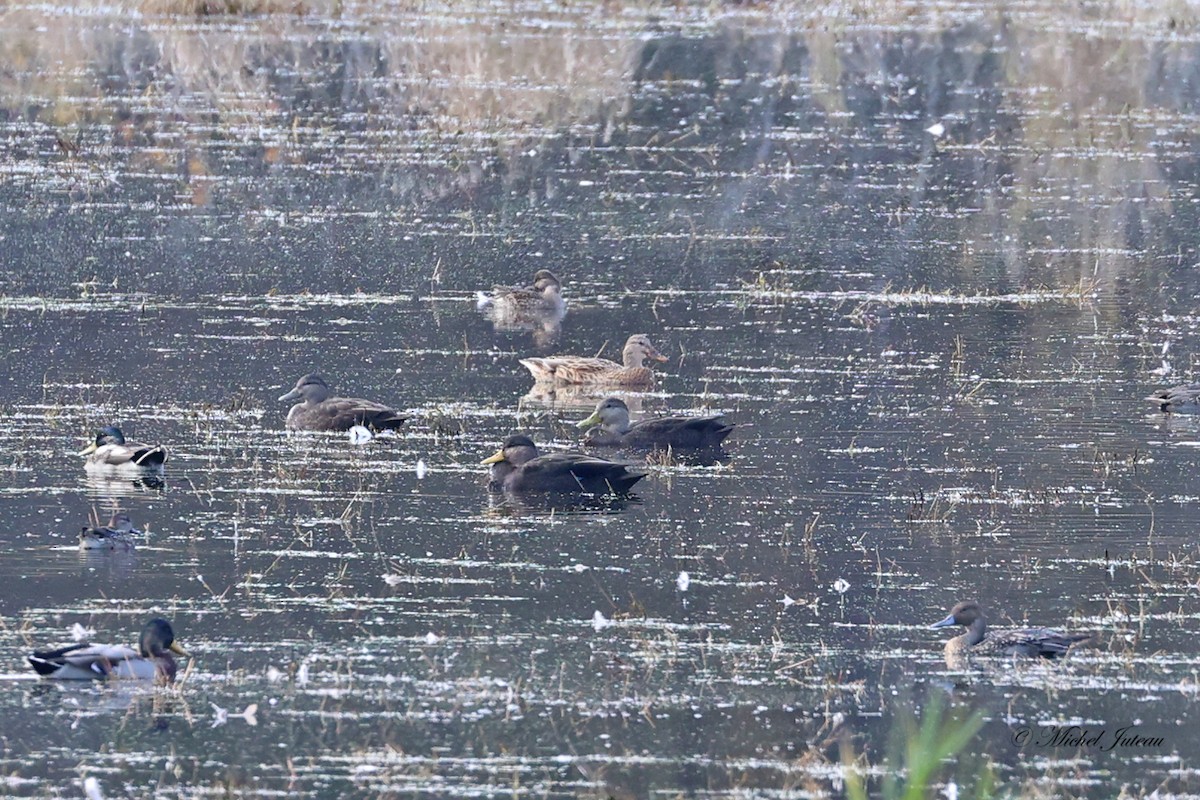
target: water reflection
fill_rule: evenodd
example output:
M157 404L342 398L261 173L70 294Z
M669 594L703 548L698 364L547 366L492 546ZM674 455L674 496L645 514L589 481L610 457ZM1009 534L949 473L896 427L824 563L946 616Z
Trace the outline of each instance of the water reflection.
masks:
M134 15L103 7L7 6L0 17L0 135L5 136L0 335L8 349L0 485L19 545L0 566L0 649L19 664L26 630L61 630L90 619L111 629L154 606L198 638L195 673L159 718L142 706L81 712L70 693L34 690L15 673L0 682L7 786L61 795L80 769L112 765L95 744L118 742L128 780L184 794L214 786L322 794L428 789L473 796L532 786L548 796L708 793L838 793L834 733L853 736L876 764L904 688L944 677L940 645L920 624L969 591L1032 619L1074 619L1107 637L1049 670L988 663L959 681L958 698L990 717L977 746L1001 764L1005 790L1054 786L1058 762L1011 748L1011 726L1049 719L1144 719L1181 732L1170 751L1070 761L1077 778L1194 792L1200 710L1190 689L1197 642L1194 421L1150 415L1140 397L1187 379L1197 319L1194 26L1176 6L1111 9L1036 3L1001 8L696 7L614 8L533 3L480 9L349 5L330 13L175 16L147 3ZM570 423L600 396L534 387L518 362L530 351L591 354L615 333L649 330L672 346L654 394L621 394L634 417L724 409L740 426L718 469L651 461L637 498L557 500L486 494L477 461L512 429L533 430L549 449L576 443ZM353 447L340 435L285 438L276 396L309 363L336 370L363 397L402 397L413 415L397 437ZM148 419L173 451L169 492L160 476L89 476L81 493L78 464L51 458L75 432L105 419ZM79 495L121 500L163 530L135 559L71 557L47 546L42 531L75 531ZM571 314L536 315L512 332L472 307L473 292L548 265L567 280ZM264 704L257 737L210 721L208 701L226 710ZM947 766L967 794L977 775L963 762ZM1110 688L1136 684L1144 703ZM177 769L158 769L166 746Z

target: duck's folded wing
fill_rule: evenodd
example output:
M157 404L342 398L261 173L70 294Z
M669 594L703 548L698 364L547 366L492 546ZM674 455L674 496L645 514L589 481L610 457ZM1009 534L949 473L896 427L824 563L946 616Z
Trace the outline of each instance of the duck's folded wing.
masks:
M39 674L66 679L91 679L107 677L113 670L126 661L140 658L138 652L131 647L122 645L100 645L78 644L56 650L48 651L36 651L27 658Z
M378 429L394 429L400 427L407 418L394 409L379 403L359 398L330 398L320 404L316 412L321 421L320 427L330 430L344 430L356 425L364 425Z
M702 447L719 445L735 427L727 423L720 415L707 417L675 417L647 420L632 426L627 436L634 442L643 441L649 443L655 442L682 447Z

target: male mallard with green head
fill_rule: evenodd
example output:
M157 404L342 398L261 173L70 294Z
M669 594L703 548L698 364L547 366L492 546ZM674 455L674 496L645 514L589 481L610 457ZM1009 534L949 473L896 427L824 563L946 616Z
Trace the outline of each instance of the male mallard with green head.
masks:
M109 426L100 430L92 443L78 454L88 457L85 465L88 470L127 467L149 469L161 468L165 462L167 455L166 449L159 445L149 445L127 440L121 430L115 426Z
M130 680L173 682L178 671L172 653L184 656L189 654L175 641L172 627L164 618L154 618L143 627L137 649L124 645L96 645L81 643L50 651L34 651L27 659L40 676L61 680L91 680L112 678Z

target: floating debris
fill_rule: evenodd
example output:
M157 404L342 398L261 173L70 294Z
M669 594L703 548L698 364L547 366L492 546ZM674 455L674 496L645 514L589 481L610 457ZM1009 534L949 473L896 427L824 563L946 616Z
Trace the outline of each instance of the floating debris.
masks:
M350 442L354 445L362 445L371 441L374 437L369 429L360 425L354 425L348 430L347 435Z
M677 577L676 584L678 591L683 592L687 592L690 585L690 578L689 573L685 571L681 571Z

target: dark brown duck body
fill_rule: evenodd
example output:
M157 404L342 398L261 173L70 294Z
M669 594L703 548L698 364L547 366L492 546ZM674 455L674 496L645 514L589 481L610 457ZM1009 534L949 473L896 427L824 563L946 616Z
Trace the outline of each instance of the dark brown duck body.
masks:
M358 398L332 397L330 388L319 374L309 374L299 379L292 390L279 398L281 402L302 400L290 409L286 422L287 429L297 431L346 431L356 425L361 425L376 431L399 429L407 418L393 408L371 401Z
M522 493L529 492L607 494L625 494L640 480L645 477L645 473L631 472L626 465L580 453L559 453L539 455L536 446L528 436L514 435L505 440L501 449L481 463L491 465L491 487L496 490Z
M579 428L589 428L584 444L595 446L619 446L640 449L696 449L717 448L734 429L734 425L727 423L721 415L702 417L669 417L647 420L631 425L627 405L619 398L607 398L599 403L592 415L578 424Z
M937 628L958 625L966 627L966 632L948 641L945 648L948 657L970 654L993 655L1014 655L1035 658L1055 659L1064 656L1074 644L1091 638L1091 634L1066 634L1046 628L988 630L985 615L976 601L963 601L954 606L948 617L930 627Z

